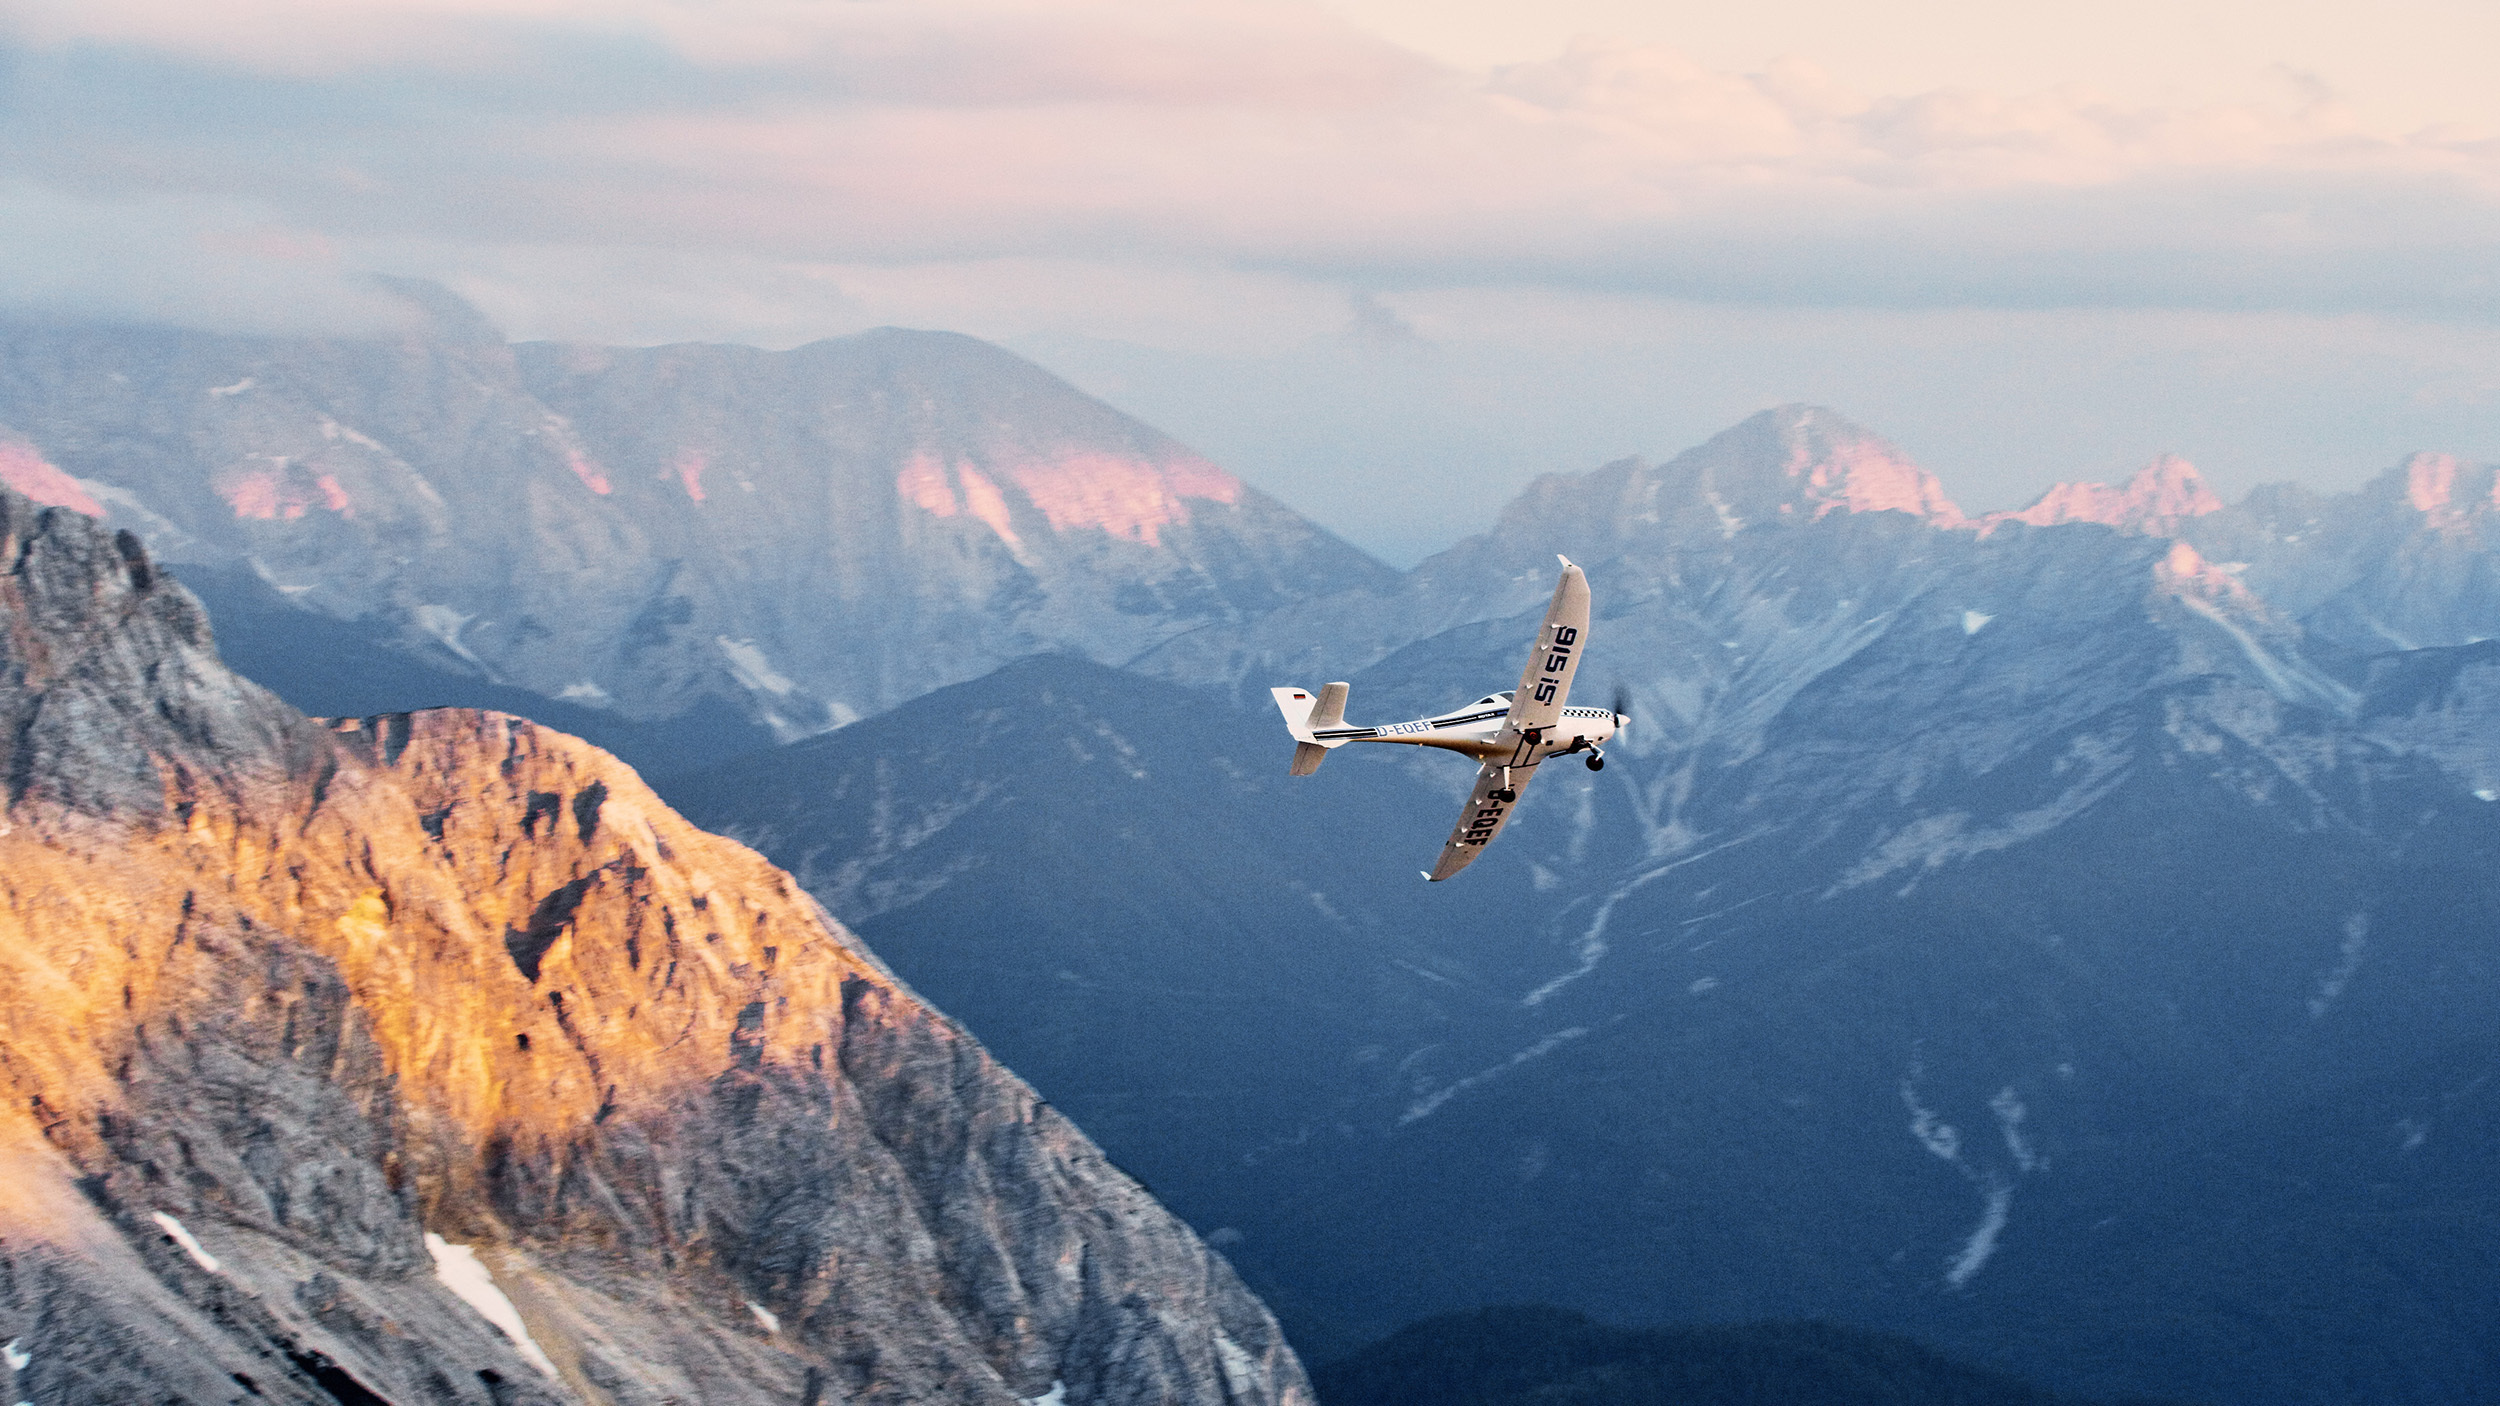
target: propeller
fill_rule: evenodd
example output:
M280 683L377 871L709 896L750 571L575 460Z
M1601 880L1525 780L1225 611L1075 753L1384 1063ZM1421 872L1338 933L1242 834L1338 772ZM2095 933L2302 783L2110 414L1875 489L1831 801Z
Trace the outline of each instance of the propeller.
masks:
M1628 723L1631 695L1627 686L1618 680L1614 690L1611 706L1611 711L1614 716L1616 728L1620 729Z

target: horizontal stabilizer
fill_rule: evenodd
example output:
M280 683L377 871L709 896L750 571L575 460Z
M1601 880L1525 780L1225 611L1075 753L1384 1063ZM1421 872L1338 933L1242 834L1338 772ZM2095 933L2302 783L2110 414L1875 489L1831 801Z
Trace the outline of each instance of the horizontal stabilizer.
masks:
M1291 765L1291 774L1295 776L1305 776L1314 774L1329 753L1329 749L1316 743L1308 742L1297 742Z

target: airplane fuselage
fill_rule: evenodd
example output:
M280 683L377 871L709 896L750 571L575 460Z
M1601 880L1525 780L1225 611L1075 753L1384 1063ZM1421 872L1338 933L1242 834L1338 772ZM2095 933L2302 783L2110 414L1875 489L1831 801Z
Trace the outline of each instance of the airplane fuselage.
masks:
M1533 766L1552 756L1590 751L1612 739L1619 727L1617 716L1605 708L1565 707L1554 726L1523 731L1511 726L1511 696L1497 693L1439 715L1379 726L1316 728L1311 735L1320 742L1367 741L1436 747L1516 768Z

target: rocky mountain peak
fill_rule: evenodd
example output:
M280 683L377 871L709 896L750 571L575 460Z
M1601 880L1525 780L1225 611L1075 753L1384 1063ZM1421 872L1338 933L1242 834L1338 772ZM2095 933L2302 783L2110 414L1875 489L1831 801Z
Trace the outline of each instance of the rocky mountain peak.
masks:
M159 571L133 533L109 532L71 508L43 505L11 489L0 489L0 615L11 627L0 635L0 764L8 804L51 804L99 817L152 820L199 802L204 793L269 783L305 771L326 751L316 730L267 691L226 671L215 659L207 618L195 599Z
M1749 524L1767 521L1813 521L1835 513L1906 512L1941 527L1959 526L1964 519L1936 479L1893 445L1827 408L1807 405L1788 405L1761 412L1670 462L1665 471L1688 471L1721 519Z
M0 830L0 1208L0 1327L20 1395L47 1401L271 1397L280 1401L596 1402L901 1400L1309 1403L1301 1372L1272 1320L1221 1261L961 1030L919 1002L776 868L679 818L628 768L588 745L512 716L452 708L316 726L222 668L195 603L126 534L0 491L0 730L11 796Z
M2220 510L2226 505L2206 484L2192 464L2176 455L2159 456L2119 487L2097 482L2060 482L2023 509L1990 514L1980 519L1984 531L2009 520L2044 527L2066 523L2097 523L2140 535L2173 536L2181 522Z

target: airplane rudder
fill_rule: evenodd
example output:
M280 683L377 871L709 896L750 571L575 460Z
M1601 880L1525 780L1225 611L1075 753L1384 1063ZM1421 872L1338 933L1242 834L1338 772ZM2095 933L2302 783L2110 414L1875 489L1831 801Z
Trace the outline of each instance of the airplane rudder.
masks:
M1326 684L1321 691L1317 702L1309 716L1307 726L1313 729L1343 725L1345 708L1350 692L1350 684L1340 681Z
M1317 700L1308 690L1294 687L1274 687L1270 691L1290 732L1300 742L1309 742L1313 718L1317 707Z

